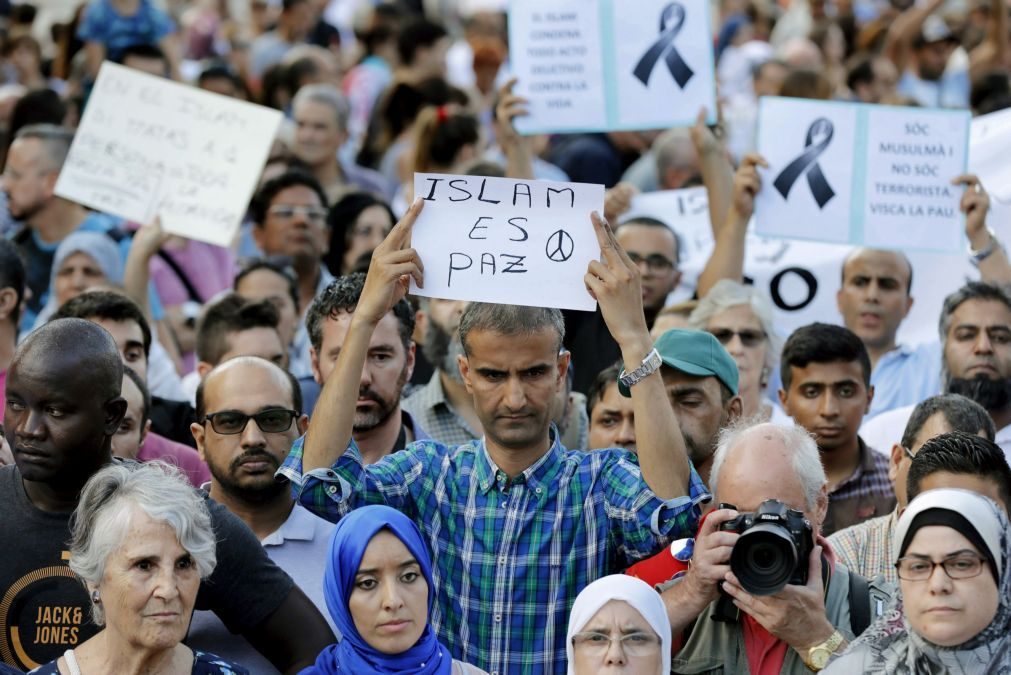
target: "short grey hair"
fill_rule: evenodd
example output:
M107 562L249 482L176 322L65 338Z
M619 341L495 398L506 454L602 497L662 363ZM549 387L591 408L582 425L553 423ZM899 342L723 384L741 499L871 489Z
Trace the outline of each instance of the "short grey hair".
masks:
M753 433L763 432L777 437L786 449L792 452L792 463L795 474L800 481L805 495L807 509L812 511L816 509L823 489L827 482L827 478L814 437L801 426L788 426L769 423L756 424L754 418L740 420L721 430L710 473L710 489L713 494L717 495L719 475L723 465L732 451L739 445L745 445L745 437Z
M292 112L296 111L304 102L314 102L329 106L333 111L339 131L347 131L350 112L350 106L344 95L334 86L327 84L310 84L300 88L292 100Z
M698 304L689 317L688 321L690 326L698 330L705 330L708 323L716 314L737 306L747 305L759 320L766 335L767 343L764 365L771 374L778 364L784 341L776 330L774 312L772 304L760 290L751 285L747 285L728 279L722 279L716 283L704 297L699 300Z
M469 354L467 335L474 330L483 330L507 336L528 335L547 328L557 332L557 349L561 350L565 334L565 327L563 315L559 309L512 305L472 302L460 317L459 334L465 353Z
M686 171L697 171L697 156L691 137L689 129L685 127L668 129L655 140L652 147L658 173L662 177L667 168Z
M85 484L79 504L72 517L69 567L87 584L98 585L103 578L109 556L122 546L133 516L138 508L154 520L165 522L173 528L181 546L192 556L201 578L207 578L216 566L216 541L206 503L187 482L178 468L161 462L118 462L101 469ZM104 626L104 613L100 604L93 603L91 613L95 625Z
M68 155L74 136L74 132L64 127L58 125L41 123L24 126L15 134L15 140L30 139L38 140L42 146L44 155L48 161L50 170L58 170L62 168Z

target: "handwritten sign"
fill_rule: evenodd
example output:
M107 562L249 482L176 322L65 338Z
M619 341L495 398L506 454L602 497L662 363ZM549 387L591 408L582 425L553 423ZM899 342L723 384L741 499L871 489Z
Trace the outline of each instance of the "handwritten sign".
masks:
M969 159L970 170L978 176L993 200L1005 204L1011 204L1011 163L1007 160L1011 149L1011 109L1007 109L974 118L971 123Z
M945 252L964 250L963 218L958 207L963 188L952 186L949 180L966 171L969 122L969 112L762 97L759 112L758 149L771 166L762 172L763 186L756 200L755 213L758 235L865 245L880 248Z
M522 181L502 178L427 174L415 174L414 193L427 201L412 231L412 245L418 252L425 267L424 288L416 288L412 279L411 294L429 297L592 311L597 304L585 287L583 279L590 261L600 257L600 249L590 218L591 211L603 212L604 187L597 185L530 180Z
M763 237L755 234L753 221L746 239L744 272L746 276L773 304L777 331L784 337L800 326L813 322L842 323L836 304L836 294L840 287L842 261L853 250L853 246L806 241ZM712 252L714 244L708 217L708 203L704 187L639 194L632 198L631 210L621 220L639 216L649 216L664 222L676 232L683 246L679 268L682 273L681 283L668 299L669 304L689 299L695 291L698 277ZM963 250L953 254L910 251L908 255L914 268L912 295L916 301L900 328L898 341L907 344L937 341L937 319L945 296L954 291L969 279L979 279L979 274L971 265ZM994 223L1000 237L1005 237L1003 227L1005 221L995 218ZM931 274L930 270L943 270L944 274ZM1011 238L1011 228L1006 237Z
M529 99L530 115L516 119L517 129L526 134L666 128L693 123L700 107L706 106L712 118L715 110L715 77L708 4L702 0L636 0L632 12L629 4L615 0L512 0L510 7L510 56L514 73L519 79L516 92Z
M282 117L281 112L207 92L107 62L102 67L55 189L59 196L143 224L159 216L165 231L219 245L230 245L244 215Z

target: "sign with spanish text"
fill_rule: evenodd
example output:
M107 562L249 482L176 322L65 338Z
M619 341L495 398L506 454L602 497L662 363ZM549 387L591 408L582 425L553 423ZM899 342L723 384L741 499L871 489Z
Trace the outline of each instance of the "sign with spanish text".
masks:
M492 177L419 174L414 177L414 194L426 203L413 227L411 243L424 264L424 288L418 288L412 279L410 292L418 296L592 311L597 304L585 287L584 278L590 261L600 258L600 247L589 216L593 210L603 214L604 187L600 185L531 180L525 181Z
M165 231L222 246L232 243L243 218L283 116L279 111L229 98L107 62L100 71L55 190L59 196L138 223L149 223L158 215Z
M529 115L515 119L517 128L524 134L655 129L692 125L700 108L706 107L713 121L716 109L714 60L708 3L703 0L636 0L634 5L616 0L511 0L509 18L510 57L513 74L518 77L517 93L529 100Z
M957 253L965 248L964 219L958 207L963 189L950 181L966 171L970 114L966 111L914 108L769 97L760 98L757 149L769 164L769 169L760 169L763 184L754 204L757 235L869 246L877 248Z

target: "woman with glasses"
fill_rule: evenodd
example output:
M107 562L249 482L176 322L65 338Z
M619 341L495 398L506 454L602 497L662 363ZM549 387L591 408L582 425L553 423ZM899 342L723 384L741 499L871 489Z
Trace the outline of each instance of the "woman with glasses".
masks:
M594 675L605 670L609 673L628 673L632 675L659 675L669 673L671 661L671 628L665 607L658 593L642 580L621 573L600 578L587 586L577 597L570 614L567 639L568 675Z
M851 645L848 651L827 669L832 673L940 674L1011 673L1011 535L1006 514L995 502L977 493L958 489L940 489L924 492L911 502L898 521L893 546L900 589L886 614Z
M764 421L781 421L772 417L778 410L766 397L766 390L782 349L782 340L775 331L772 305L758 289L725 279L716 283L705 297L701 299L689 319L690 327L712 333L736 361L739 372L739 392L742 399L744 419L759 416Z
M401 512L385 505L370 505L353 510L341 519L334 531L323 583L326 604L342 639L322 652L312 667L303 670L300 675L374 675L392 673L407 675L487 675L484 671L453 659L446 647L439 642L429 621L436 590L427 545L417 525Z

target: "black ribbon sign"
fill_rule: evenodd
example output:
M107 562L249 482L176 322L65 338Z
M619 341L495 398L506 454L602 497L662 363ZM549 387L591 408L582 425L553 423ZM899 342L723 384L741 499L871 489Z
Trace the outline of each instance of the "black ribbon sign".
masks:
M661 13L660 24L660 35L656 42L645 52L634 69L633 73L644 85L648 86L648 81L657 61L663 56L668 68L679 87L683 89L694 74L693 70L686 64L674 45L674 39L681 30L685 20L685 9L680 3L672 2L667 5Z
M774 186L786 200L793 185L804 172L812 194L820 209L836 195L822 172L817 159L827 148L833 136L834 127L828 119L818 118L810 126L807 132L805 143L805 151L786 166L773 182Z

